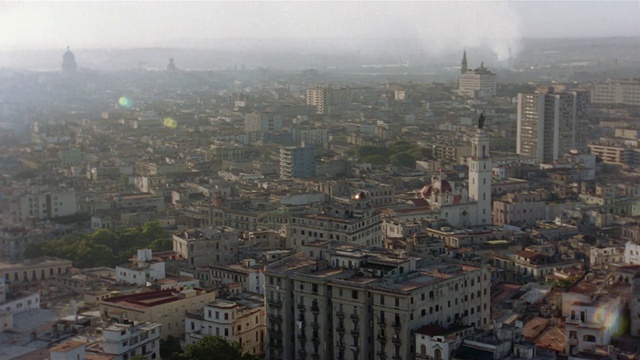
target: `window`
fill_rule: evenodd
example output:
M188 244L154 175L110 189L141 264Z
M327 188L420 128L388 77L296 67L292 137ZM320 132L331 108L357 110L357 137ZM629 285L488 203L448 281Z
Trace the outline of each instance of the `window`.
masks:
M383 305L384 305L385 301L384 303L384 295L380 295L380 304Z

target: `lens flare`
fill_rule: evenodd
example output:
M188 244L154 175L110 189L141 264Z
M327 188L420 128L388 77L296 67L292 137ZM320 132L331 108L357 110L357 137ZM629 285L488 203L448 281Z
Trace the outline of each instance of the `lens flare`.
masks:
M163 122L164 127L173 129L177 127L177 122L173 119L170 117L168 117L164 119Z
M127 109L131 109L133 106L133 101L128 98L124 96L120 97L118 100L119 107L120 106Z

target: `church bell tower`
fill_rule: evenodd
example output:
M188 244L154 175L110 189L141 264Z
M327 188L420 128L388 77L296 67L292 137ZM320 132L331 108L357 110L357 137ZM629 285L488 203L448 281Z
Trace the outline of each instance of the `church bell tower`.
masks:
M481 114L478 121L478 127L472 141L472 154L468 161L469 173L469 202L477 202L476 217L475 225L484 226L492 225L491 202L492 172L492 165L489 153L489 137L484 128L484 114Z

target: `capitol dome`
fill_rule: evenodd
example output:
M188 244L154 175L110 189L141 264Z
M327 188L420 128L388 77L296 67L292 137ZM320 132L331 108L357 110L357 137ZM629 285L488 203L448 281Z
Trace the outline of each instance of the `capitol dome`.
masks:
M67 50L63 55L62 70L66 72L73 71L75 71L77 66L74 54L71 52L69 47L67 47Z

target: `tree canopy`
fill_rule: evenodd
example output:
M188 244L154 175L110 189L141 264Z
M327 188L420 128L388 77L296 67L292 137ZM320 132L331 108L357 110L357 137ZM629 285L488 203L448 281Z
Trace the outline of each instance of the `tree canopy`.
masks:
M358 147L355 151L355 155L359 157L364 162L372 163L374 165L385 165L390 164L414 169L416 160L420 160L431 156L428 150L413 144L406 141L398 141L386 147L384 146L373 146L369 145Z
M186 346L184 350L179 357L180 360L259 360L259 357L247 353L243 353L242 347L237 342L231 343L222 337L216 336L205 336L197 342Z
M150 248L155 251L171 250L171 239L158 222L149 222L142 228L127 228L119 230L105 229L100 229L91 234L70 234L54 240L28 245L24 253L24 258L33 258L41 256L52 256L72 260L74 266L79 268L98 267L104 266L113 267L127 262L138 248Z

